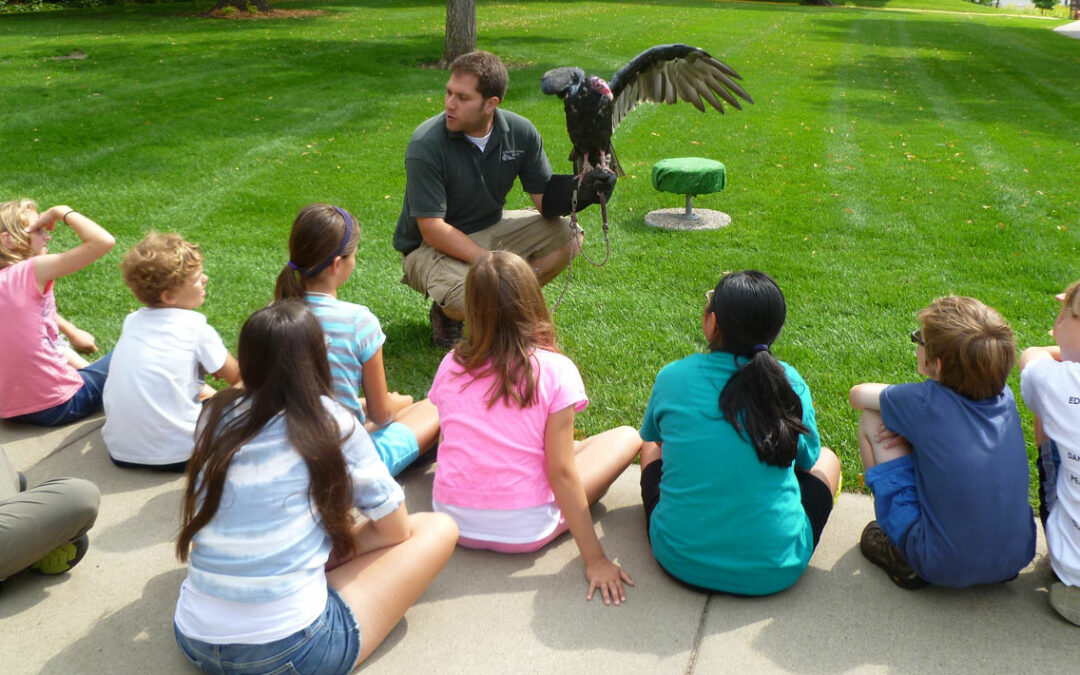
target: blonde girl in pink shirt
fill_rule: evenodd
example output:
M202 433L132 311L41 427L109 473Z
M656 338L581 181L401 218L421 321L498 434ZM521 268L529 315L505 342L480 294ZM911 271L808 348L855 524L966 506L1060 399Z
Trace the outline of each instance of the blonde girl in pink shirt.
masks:
M0 418L46 426L62 425L88 416L101 408L102 393L111 353L77 371L69 361L60 334L53 288L54 279L75 273L108 253L115 243L111 235L88 217L64 205L53 206L40 215L33 200L24 199L0 204L0 304L4 309L4 329L0 331ZM82 241L80 245L59 253L49 252L50 234L58 223L70 227Z
M558 352L556 333L534 272L521 257L506 251L487 252L474 261L465 279L466 337L442 360L428 396L438 409L443 431L433 489L433 509L451 516L459 525L461 546L505 553L534 552L569 529L583 558L588 584L587 600L599 589L606 605L626 600L623 584L634 585L630 575L607 557L593 528L589 505L598 500L638 454L642 442L635 428L618 427L580 441L574 441L574 418L589 402L580 376L572 361Z

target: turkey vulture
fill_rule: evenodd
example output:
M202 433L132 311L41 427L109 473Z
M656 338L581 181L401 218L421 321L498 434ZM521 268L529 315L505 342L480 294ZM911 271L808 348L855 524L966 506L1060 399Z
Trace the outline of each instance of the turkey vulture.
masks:
M567 128L573 147L570 158L578 175L591 169L590 160L596 165L609 167L619 176L624 175L610 142L611 135L622 119L641 102L662 102L674 105L679 99L689 102L704 113L703 99L720 112L724 112L719 97L737 109L742 109L735 95L753 104L750 95L733 80L741 78L732 68L698 48L682 44L652 46L616 72L609 83L597 76L589 76L579 67L563 67L550 70L543 75L541 86L543 93L564 98Z

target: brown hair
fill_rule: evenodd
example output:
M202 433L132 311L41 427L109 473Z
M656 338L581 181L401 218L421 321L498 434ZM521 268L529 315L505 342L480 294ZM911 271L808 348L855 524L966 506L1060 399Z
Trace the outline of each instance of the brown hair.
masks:
M224 390L209 400L201 415L195 447L186 472L187 483L182 500L180 530L175 551L179 559L186 562L194 535L211 521L219 507L230 462L239 451L279 414L283 414L289 447L303 458L310 475L308 499L314 506L321 526L332 540L335 553L347 556L356 553L356 541L352 534L352 484L341 446L346 438L322 399L332 397L331 380L322 328L314 315L302 301L288 300L257 310L245 323L239 335L239 369L245 388Z
M556 332L535 274L529 265L519 255L506 251L486 252L471 264L465 280L465 308L466 338L454 348L454 359L474 378L495 374L495 381L488 393L488 408L501 398L508 407L512 401L523 409L536 401L536 379L531 354L538 348L557 351Z
M289 241L289 260L278 276L275 287L275 300L294 298L303 298L305 290L305 279L319 276L336 257L346 257L356 250L360 236L359 224L349 212L332 205L319 203L306 206L300 211L293 224Z
M1014 336L1009 326L998 312L973 298L961 296L946 296L938 299L919 312L918 319L922 327L926 359L929 363L941 358L940 383L973 400L984 399L1001 394L1016 357Z
M495 96L502 102L505 98L509 77L506 67L499 57L492 53L478 50L466 53L458 57L452 62L450 69L452 74L466 73L475 75L478 81L477 90L485 100Z
M1067 287L1064 293L1064 297L1063 301L1064 307L1068 308L1071 315L1075 317L1080 316L1080 304L1077 300L1080 296L1080 280L1077 280Z
M25 230L30 224L22 214L28 208L37 209L37 203L30 199L21 199L0 203L0 231L8 234L13 245L11 249L0 244L0 270L32 257L29 236Z
M159 305L164 291L175 291L201 269L203 258L198 245L187 241L177 233L160 233L152 231L125 254L121 266L125 282L139 301L149 306Z

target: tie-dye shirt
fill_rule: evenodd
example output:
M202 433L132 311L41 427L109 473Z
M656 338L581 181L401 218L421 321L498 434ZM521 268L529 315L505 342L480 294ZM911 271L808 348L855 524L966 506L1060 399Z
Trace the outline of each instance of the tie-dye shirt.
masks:
M220 505L210 522L194 535L186 586L194 587L197 593L181 593L176 612L177 625L190 637L204 639L222 609L229 609L231 635L245 634L245 627L236 625L237 617L250 616L251 630L264 626L266 619L257 607L270 602L278 613L286 606L308 608L290 615L289 622L303 627L309 625L326 604L325 569L332 545L308 496L309 472L303 459L289 445L283 416L277 416L237 452L229 465ZM347 409L327 397L323 400L347 438L342 448L352 481L354 504L363 516L376 521L392 513L404 500L403 492L380 460L366 431ZM246 616L241 610L246 605L251 609ZM204 602L209 597L223 603Z

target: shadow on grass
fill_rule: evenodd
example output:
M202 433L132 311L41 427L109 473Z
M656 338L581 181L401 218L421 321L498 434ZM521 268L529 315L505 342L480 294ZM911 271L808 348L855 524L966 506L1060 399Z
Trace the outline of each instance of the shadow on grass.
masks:
M1054 135L1080 140L1080 128L1065 121L1080 115L1080 57L1071 41L1057 39L1047 27L1027 24L998 25L951 20L907 21L891 17L861 21L822 20L815 22L807 38L825 44L854 45L866 55L834 67L822 67L814 76L823 92L838 86L846 91L844 103L852 116L884 120L900 129L917 117L945 122L971 122L1036 131L1050 126ZM1002 55L1000 45L1009 45L1009 54Z

